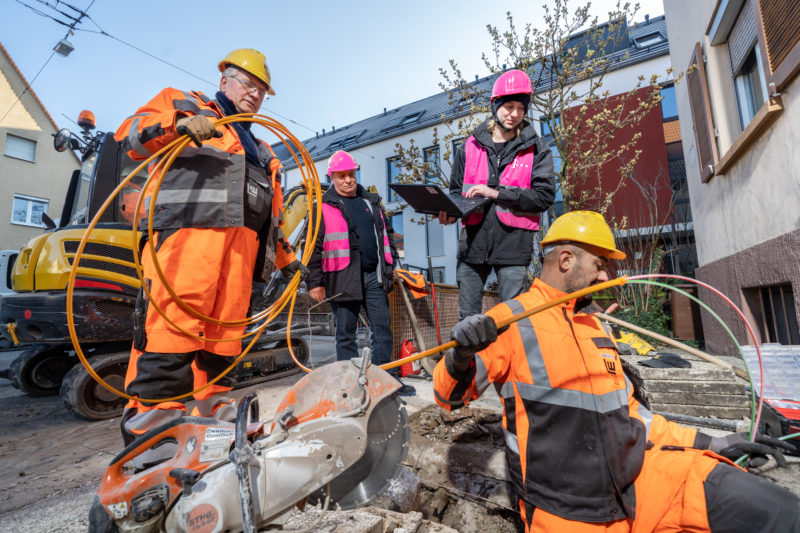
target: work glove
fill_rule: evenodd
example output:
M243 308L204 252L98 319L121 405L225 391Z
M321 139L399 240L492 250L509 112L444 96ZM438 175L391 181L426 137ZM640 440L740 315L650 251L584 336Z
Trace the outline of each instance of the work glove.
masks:
M749 442L747 433L732 433L727 435L711 438L709 449L730 460L735 461L744 455L751 454L747 465L753 469L768 463L768 456L773 456L778 466L784 467L788 464L781 450L793 452L792 446L784 441L762 434L757 435L755 442Z
M202 147L202 141L215 137L222 137L223 134L215 129L214 125L210 119L204 116L198 115L179 118L176 122L176 131L182 135L187 134L198 147Z
M294 275L297 271L300 271L300 278L301 280L308 276L310 272L304 264L300 260L296 260L284 267L281 271L282 274L286 280L291 280Z
M451 339L456 341L458 344L453 350L453 358L455 363L459 365L464 365L470 362L474 357L476 352L480 351L486 348L496 340L498 334L496 325L493 319L487 315L477 314L468 317L459 322L451 331Z

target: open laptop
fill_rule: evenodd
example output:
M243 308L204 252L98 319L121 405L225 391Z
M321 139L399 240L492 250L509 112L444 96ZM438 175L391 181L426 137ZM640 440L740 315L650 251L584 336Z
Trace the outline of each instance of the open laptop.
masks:
M409 204L416 212L425 214L438 215L441 210L454 217L463 217L490 202L490 198L484 197L467 198L458 193L453 193L442 190L438 185L428 184L414 184L392 183L388 185Z

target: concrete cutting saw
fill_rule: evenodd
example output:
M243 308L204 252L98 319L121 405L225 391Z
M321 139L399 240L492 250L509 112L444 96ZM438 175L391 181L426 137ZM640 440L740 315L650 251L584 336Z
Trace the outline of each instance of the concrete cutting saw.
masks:
M368 352L359 359L328 364L306 375L287 392L271 422L259 421L258 393L250 393L240 401L235 424L207 418L185 416L148 432L126 447L112 462L105 473L90 512L90 532L168 532L207 533L227 531L255 532L267 527L281 527L295 507L302 509L310 495L320 495L326 509L333 502L344 510L365 504L384 491L407 455L409 434L406 411L398 396L399 382L379 367L369 364ZM141 464L133 459L164 446L175 452L157 464Z

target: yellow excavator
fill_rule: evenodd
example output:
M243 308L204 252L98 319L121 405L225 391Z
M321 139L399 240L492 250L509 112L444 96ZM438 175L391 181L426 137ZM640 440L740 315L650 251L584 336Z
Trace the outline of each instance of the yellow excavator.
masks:
M79 362L73 349L67 325L66 306L67 283L78 246L88 225L108 196L138 165L126 155L111 133L95 132L94 116L89 110L79 115L80 136L62 128L53 138L56 151L75 150L81 153L81 168L72 174L61 215L57 222L43 214L46 231L28 242L20 251L11 274L12 287L16 294L5 295L0 303L0 331L4 338L25 348L11 364L6 376L16 388L32 396L60 395L69 410L87 419L110 419L120 413L125 401L96 383ZM123 388L132 336L132 314L140 286L133 257L131 225L137 200L147 176L143 172L133 178L103 215L88 241L80 260L75 283L73 305L77 336L93 368L103 379L116 388ZM285 329L271 325L250 354L237 368L237 376L242 385L268 380L297 370L285 342ZM301 224L307 211L306 191L299 187L285 192L285 231L288 236ZM309 357L308 345L293 329L292 347L299 360L304 363Z

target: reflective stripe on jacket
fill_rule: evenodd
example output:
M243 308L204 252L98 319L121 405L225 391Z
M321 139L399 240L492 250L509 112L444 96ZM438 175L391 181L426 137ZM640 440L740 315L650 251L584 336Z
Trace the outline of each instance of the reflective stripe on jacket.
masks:
M488 181L489 170L487 153L485 148L477 142L474 136L470 136L465 143L465 159L462 195L466 195L469 189L475 185L486 185ZM499 186L531 189L531 170L533 166L535 148L532 146L517 153L512 164L506 166L501 175L499 181ZM529 230L539 230L539 216L507 209L497 204L496 210L499 220L506 225ZM472 225L480 223L484 216L482 211L468 215L463 221L465 225Z
M350 262L350 250L348 226L340 208L327 203L322 203L322 210L325 232L323 240L322 259L322 268L323 272L339 271L347 267ZM380 212L380 219L383 225L383 249L384 259L387 264L393 264L391 249L386 229L385 217ZM374 216L373 208L369 201L363 200Z
M247 163L243 146L233 126L225 125L217 128L223 137L207 139L200 148L189 144L174 161L163 181L157 196L153 219L154 229L158 231L186 228L220 228L260 226L250 228L258 233L262 247L266 247L258 263L263 269L260 276L268 279L273 265L282 268L297 259L279 227L283 224L283 196L278 177L280 162L263 141L256 142L260 166ZM177 138L176 121L184 116L203 115L213 121L224 116L218 104L198 91L186 92L171 88L166 88L124 121L115 134L115 138L132 159L140 161L149 157ZM269 199L265 206L256 206L261 212L254 216L246 211L253 208L252 199L258 197ZM147 187L145 203L147 213L152 195L152 187ZM269 225L260 223L269 219Z
M633 398L633 388L624 376L615 343L594 316L575 312L573 300L512 324L490 347L478 354L472 367L462 374L455 371L449 355L440 361L434 372L435 400L446 409L455 409L479 397L490 384L494 384L504 406L503 423L511 481L525 502L571 520L600 522L635 516L634 481L640 472L648 439L658 445L693 446L696 431L670 423L658 415L653 415ZM514 315L565 295L537 278L529 291L490 310L487 314L498 323Z

